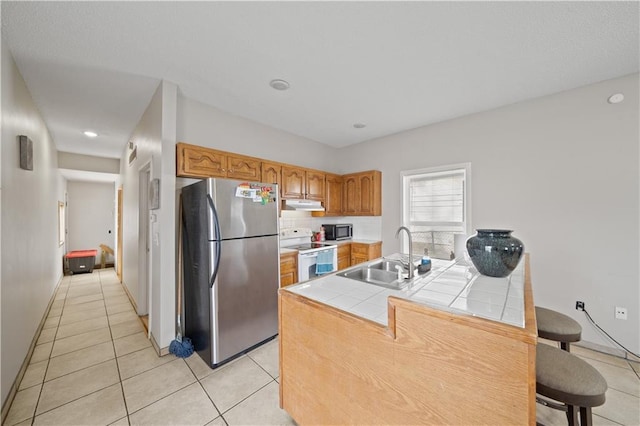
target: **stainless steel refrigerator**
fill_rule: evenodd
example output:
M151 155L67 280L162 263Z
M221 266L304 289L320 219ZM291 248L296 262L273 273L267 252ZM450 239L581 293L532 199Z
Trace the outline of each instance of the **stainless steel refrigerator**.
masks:
M182 203L184 294L184 335L192 340L196 352L213 368L276 336L278 331L278 309L277 292L279 287L278 190L275 184L260 183L221 179L206 179L182 188Z

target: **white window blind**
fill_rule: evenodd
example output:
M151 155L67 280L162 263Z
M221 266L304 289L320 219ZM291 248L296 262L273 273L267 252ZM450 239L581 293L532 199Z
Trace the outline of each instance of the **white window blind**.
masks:
M413 242L413 255L429 254L431 257L447 259L453 258L454 234L467 234L467 219L469 212L469 204L468 183L470 172L470 164L463 164L436 168L408 171L402 173L403 191L403 225L408 227L411 231ZM404 252L408 252L408 241L404 241Z
M461 232L464 231L465 214L464 207L464 193L465 175L464 170L454 170L449 172L431 173L416 175L410 178L408 191L409 201L409 223L417 225L430 225L436 227L459 227Z

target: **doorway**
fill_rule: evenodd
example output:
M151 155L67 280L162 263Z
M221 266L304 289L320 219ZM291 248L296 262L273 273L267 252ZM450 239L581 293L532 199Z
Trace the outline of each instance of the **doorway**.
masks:
M117 248L116 273L121 284L123 280L122 277L123 248L123 232L122 228L123 220L122 216L123 212L123 188L124 187L120 186L117 191L117 232L116 236L117 240L116 244Z
M152 246L151 241L151 237L152 233L150 229L151 223L149 205L149 191L151 176L150 162L140 168L139 177L139 237L138 241L139 265L138 269L139 273L137 305L138 314L145 325L148 333L150 329L149 325L150 321L149 315L150 309L151 283L151 250Z

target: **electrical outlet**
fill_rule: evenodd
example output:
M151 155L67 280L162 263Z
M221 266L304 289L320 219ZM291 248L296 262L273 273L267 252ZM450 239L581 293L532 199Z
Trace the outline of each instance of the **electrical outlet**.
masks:
M627 320L627 309L623 307L615 307L615 317L616 319Z
M576 301L576 305L575 309L584 311L585 307L585 306L584 302L580 301Z

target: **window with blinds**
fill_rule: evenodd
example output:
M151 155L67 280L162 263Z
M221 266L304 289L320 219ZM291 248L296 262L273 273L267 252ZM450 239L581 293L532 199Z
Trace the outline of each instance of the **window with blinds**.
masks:
M413 255L420 255L426 254L435 258L452 259L454 251L454 233L467 234L468 196L468 183L470 166L465 164L438 168L402 172L403 188L403 224L411 230L413 242ZM408 241L404 241L404 250L408 252Z

